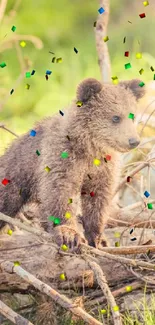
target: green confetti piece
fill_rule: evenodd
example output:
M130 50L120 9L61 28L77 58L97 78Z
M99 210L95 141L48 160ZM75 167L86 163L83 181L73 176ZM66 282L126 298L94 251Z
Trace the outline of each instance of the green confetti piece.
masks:
M119 307L117 305L113 307L114 312L115 311L119 311Z
M49 221L53 221L54 223L55 217L53 216L49 216L48 219Z
M19 266L20 264L20 262L19 261L15 261L14 264L14 266Z
M40 152L37 150L36 149L36 153L39 157L40 156Z
M68 156L69 156L67 152L62 152L61 154L61 158L65 158L63 159L68 158Z
M68 200L68 204L71 204L73 202L72 198L69 198Z
M154 79L152 80L155 80L155 73L154 75Z
M0 67L2 68L6 67L6 63L5 62L1 62L3 63L0 63Z
M77 101L76 103L77 107L81 107L83 104L83 102L81 101Z
M55 218L54 220L54 224L57 225L59 225L61 222L60 218Z
M126 286L126 290L127 292L131 292L133 290L132 287L133 286Z
M141 87L142 87L146 84L144 82L140 82L139 85Z
M115 247L120 247L120 242L115 242Z
M131 68L131 64L130 63L126 63L128 64L125 64L125 69L127 69Z
M148 205L147 203L148 209L153 209L152 203L148 203Z
M51 167L50 169L47 165L44 170L48 172L49 172L51 171Z
M11 30L14 32L15 32L16 28L16 26L12 26Z
M106 309L102 309L100 310L101 314L106 314L107 312L107 310Z
M133 113L129 113L128 118L133 119L134 119L134 114Z
M26 74L26 78L30 78L31 76L31 72L26 72L25 76Z

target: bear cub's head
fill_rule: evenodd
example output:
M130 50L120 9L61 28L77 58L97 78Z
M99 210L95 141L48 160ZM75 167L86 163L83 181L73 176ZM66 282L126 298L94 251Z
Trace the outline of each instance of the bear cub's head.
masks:
M108 84L103 84L95 79L91 78L85 80L80 83L77 89L77 101L80 101L84 104L79 108L81 117L85 119L88 131L93 142L98 147L110 148L119 152L126 152L138 146L140 139L136 130L134 120L137 107L137 103L140 98L144 96L145 92L144 88L139 85L141 81L136 79L129 81L120 82L118 85ZM134 118L128 118L132 113Z

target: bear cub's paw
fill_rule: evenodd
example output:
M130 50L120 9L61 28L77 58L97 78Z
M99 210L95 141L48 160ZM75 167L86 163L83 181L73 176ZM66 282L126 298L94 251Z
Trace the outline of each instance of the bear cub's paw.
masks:
M54 234L55 240L59 247L60 246L65 245L72 251L76 249L83 243L87 244L87 240L80 234L79 234L77 230L74 229L64 225L60 226L58 226L54 228Z

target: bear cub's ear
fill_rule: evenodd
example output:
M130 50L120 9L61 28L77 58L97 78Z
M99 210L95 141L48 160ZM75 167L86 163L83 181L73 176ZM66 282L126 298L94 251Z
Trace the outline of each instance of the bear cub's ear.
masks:
M123 81L119 83L120 86L125 88L126 89L130 89L136 98L137 101L145 95L145 86L142 87L138 85L142 82L142 81L138 79L133 79L130 81Z
M86 102L94 95L100 92L103 86L102 85L99 81L93 78L88 78L81 82L77 88L77 97L78 101Z

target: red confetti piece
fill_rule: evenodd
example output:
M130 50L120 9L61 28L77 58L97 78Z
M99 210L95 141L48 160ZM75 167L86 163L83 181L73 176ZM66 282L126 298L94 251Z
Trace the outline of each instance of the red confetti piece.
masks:
M141 13L143 14L139 14L140 19L141 18L145 18L146 17L145 13Z
M9 182L10 184L10 180L9 180L5 178L2 180L2 183L5 187Z
M90 194L91 197L94 197L95 195L96 194L92 191Z
M130 182L132 177L128 176L127 178L127 182Z
M126 51L124 54L124 56L129 57L129 51Z
M111 156L110 155L106 155L106 157L105 157L107 161L110 161L111 160Z

